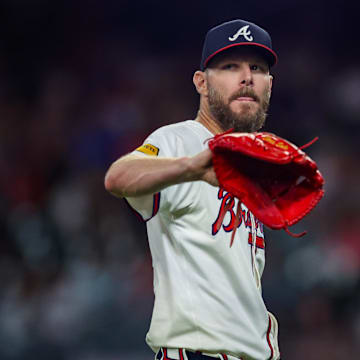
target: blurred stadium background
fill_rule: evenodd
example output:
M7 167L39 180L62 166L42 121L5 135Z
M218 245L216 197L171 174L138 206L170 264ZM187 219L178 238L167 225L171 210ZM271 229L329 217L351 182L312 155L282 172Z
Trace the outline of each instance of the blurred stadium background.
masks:
M360 350L360 210L359 132L360 128L360 60L358 3L323 1L186 1L62 0L0 0L0 7L0 309L0 360L147 360L153 358L144 341L153 305L151 262L144 225L132 214L123 201L112 197L103 189L103 176L111 162L140 144L151 131L162 125L196 117L198 98L192 84L192 74L198 67L203 39L208 28L232 18L243 18L259 23L272 34L274 47L279 55L279 64L273 70L275 80L272 103L266 128L300 145L319 135L320 140L308 150L326 177L326 195L316 210L293 230L309 230L306 238L294 239L281 232L267 231L267 265L263 279L263 293L267 305L278 317L280 324L280 346L284 360L358 359Z

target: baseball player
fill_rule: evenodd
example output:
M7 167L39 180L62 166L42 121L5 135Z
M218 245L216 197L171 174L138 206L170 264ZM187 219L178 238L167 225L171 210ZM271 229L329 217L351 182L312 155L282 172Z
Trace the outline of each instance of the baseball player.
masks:
M245 20L233 20L212 28L207 34L204 43L200 68L193 76L193 82L201 98L197 118L162 127L150 135L135 151L113 162L105 177L105 188L117 197L126 198L129 203L142 217L146 223L154 271L154 286L155 300L151 324L145 340L155 353L155 359L164 360L226 359L259 360L280 358L277 338L278 328L276 318L267 311L261 292L261 281L265 260L265 246L263 226L246 207L219 186L212 164L212 155L206 141L218 134L230 129L240 132L255 132L263 126L271 94L272 80L269 70L278 60L273 50L269 34L259 26ZM236 216L236 209L240 209L241 217Z

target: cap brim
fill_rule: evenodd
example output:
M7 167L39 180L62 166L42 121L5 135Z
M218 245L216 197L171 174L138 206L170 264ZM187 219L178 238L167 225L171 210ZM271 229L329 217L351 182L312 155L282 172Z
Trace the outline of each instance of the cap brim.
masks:
M218 54L230 48L232 48L238 46L256 46L260 51L261 49L261 53L264 57L268 63L270 67L274 66L277 62L278 58L276 53L273 50L266 46L262 44L251 42L240 42L242 43L237 43L229 45L220 49L219 49L207 57L203 64L203 71L208 65L209 61L215 57Z

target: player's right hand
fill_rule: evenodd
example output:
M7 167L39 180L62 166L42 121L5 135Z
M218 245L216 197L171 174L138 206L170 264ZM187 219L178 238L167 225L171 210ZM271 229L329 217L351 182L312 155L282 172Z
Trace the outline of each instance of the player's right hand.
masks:
M216 176L212 163L212 153L210 149L207 149L190 158L189 157L191 171L195 174L194 176L194 180L201 180L206 182L213 186L220 186Z

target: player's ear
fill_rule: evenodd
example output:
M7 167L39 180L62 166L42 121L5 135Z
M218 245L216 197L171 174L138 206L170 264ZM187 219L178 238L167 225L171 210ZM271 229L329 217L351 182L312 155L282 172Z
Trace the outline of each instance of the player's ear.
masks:
M205 72L199 70L195 72L193 76L193 82L196 88L197 92L201 95L207 95L208 91L207 86L207 77Z
M269 76L270 86L270 92L272 90L273 80L274 79L273 75L270 74Z

